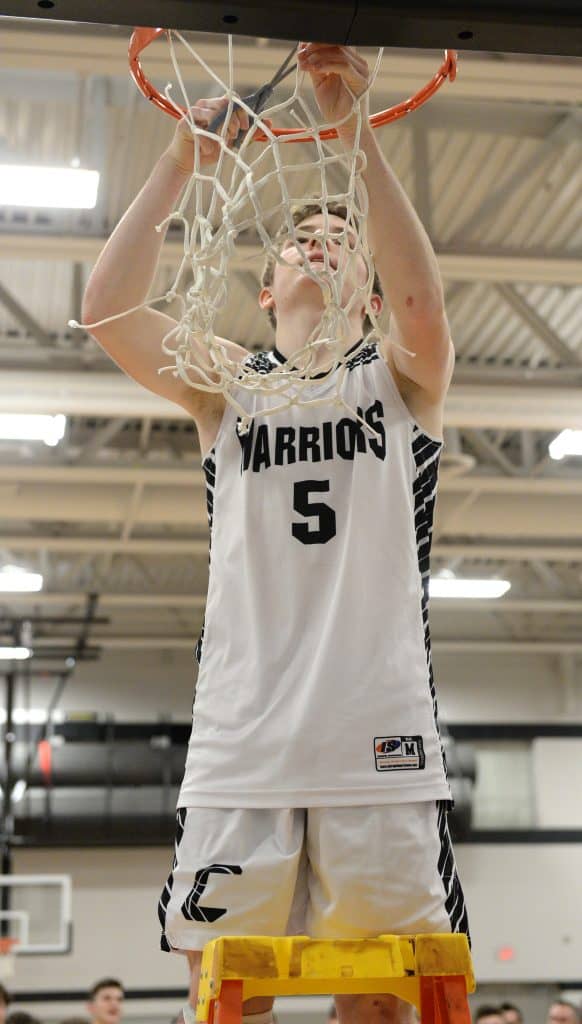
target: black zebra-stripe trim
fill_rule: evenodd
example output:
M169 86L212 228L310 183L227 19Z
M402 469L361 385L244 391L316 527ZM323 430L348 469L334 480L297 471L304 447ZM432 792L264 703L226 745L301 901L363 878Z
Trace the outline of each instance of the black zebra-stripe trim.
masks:
M165 927L167 914L167 910L171 896L174 882L174 872L177 866L178 860L178 850L184 831L187 809L181 808L177 810L176 819L176 829L174 853L172 868L165 885L158 903L158 918L162 928L162 933L160 944L162 951L171 952L171 947L165 935Z
M470 944L470 935L468 917L462 888L456 867L447 819L448 807L448 801L438 801L437 806L437 820L440 844L440 850L437 868L445 891L445 908L451 927L451 932L466 933Z
M440 455L442 450L442 443L434 440L423 434L418 426L414 425L412 435L412 451L415 467L415 478L413 484L414 518L418 563L422 586L421 609L429 684L435 721L438 730L438 705L434 683L428 610L430 558ZM440 744L444 762L444 750Z
M212 534L214 511L214 495L216 479L216 460L215 449L212 449L203 462L203 469L205 477L206 487L206 501L209 530L209 567L211 560ZM205 628L205 619L195 648L195 658L200 666L204 641Z

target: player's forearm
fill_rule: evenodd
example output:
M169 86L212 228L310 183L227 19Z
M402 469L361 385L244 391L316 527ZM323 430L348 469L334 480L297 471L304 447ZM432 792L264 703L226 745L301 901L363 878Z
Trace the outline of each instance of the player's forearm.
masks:
M124 215L105 245L89 278L83 300L83 322L94 322L140 304L146 299L154 277L166 231L156 232L154 227L164 220L174 209L188 176L176 164L166 151L158 161L144 186Z
M374 131L364 133L361 144L368 161L363 176L369 198L368 236L376 267L390 308L398 321L437 314L443 309L443 288L436 257L427 233L400 183L380 150Z

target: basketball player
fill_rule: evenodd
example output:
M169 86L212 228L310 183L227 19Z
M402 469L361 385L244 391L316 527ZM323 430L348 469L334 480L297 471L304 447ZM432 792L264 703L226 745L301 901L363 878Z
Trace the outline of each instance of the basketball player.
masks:
M125 371L144 386L185 408L197 424L206 477L212 553L205 626L197 651L200 662L193 729L179 802L175 862L161 898L162 948L187 954L193 980L184 1019L193 1021L201 949L218 935L306 933L318 938L363 938L385 933L451 932L468 928L445 815L449 795L437 725L428 628L428 565L444 402L454 363L437 263L430 242L366 121L360 141L368 162L363 176L369 193L368 233L379 281L373 309L381 310L380 284L392 310L389 341L370 345L350 360L341 395L371 429L334 404L292 408L266 418L260 415L273 398L259 393L236 395L254 419L246 436L238 433L236 414L220 395L203 393L157 371L163 360L159 343L174 321L148 308L94 330L95 337ZM151 286L163 238L153 228L169 214L193 168L193 142L183 123L144 187L108 241L91 276L85 296L84 323L94 322L144 302ZM267 266L258 304L276 321L276 348L256 356L228 341L229 356L271 373L304 344L323 313L322 291L302 269L321 262L324 243L334 267L341 256L337 238L321 239L324 217L317 206L298 214L305 234L298 249L288 246L288 265ZM357 127L348 112L369 81L366 61L351 47L301 43L298 60L310 77L325 122L346 119L339 136L348 147ZM394 997L340 996L337 1000L340 1024L407 1020L409 1009ZM245 1024L271 1024L272 1000L259 997L244 1004ZM205 99L192 108L197 122L205 128L226 105L225 99ZM365 309L354 306L349 315L348 350L363 337ZM334 394L333 371L310 384L310 398ZM228 130L232 139L249 126L245 113L233 111ZM202 163L211 166L218 156L219 143L201 140ZM360 255L347 288L366 278L365 263ZM339 211L329 215L331 230L350 230Z

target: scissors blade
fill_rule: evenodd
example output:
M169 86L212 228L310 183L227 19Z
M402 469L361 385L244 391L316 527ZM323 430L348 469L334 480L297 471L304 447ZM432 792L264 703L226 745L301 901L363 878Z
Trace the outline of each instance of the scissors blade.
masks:
M297 68L297 62L289 66L297 51L297 43L292 48L279 68L268 82L249 95L242 98L244 103L251 108L256 116L261 113L277 85ZM215 117L208 127L211 132L218 132L226 117L226 109ZM242 129L234 143L238 148L247 132Z

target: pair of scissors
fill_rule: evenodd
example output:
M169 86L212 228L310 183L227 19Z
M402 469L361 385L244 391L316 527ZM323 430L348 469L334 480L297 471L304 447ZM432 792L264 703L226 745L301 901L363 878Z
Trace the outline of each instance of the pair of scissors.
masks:
M282 81L296 69L297 63L292 63L297 51L297 44L295 44L279 68L268 82L249 95L242 98L247 107L251 107L256 117L262 112L278 84ZM226 109L218 114L209 125L209 131L217 133L223 123L226 116ZM232 145L238 149L248 131L242 128ZM237 109L236 102L233 109Z

